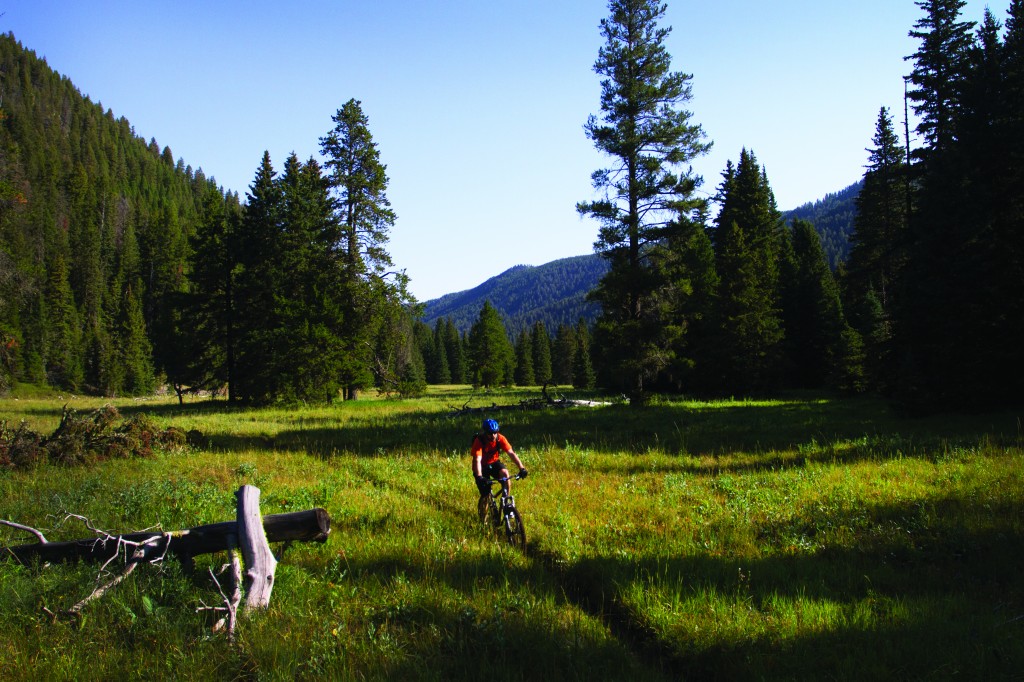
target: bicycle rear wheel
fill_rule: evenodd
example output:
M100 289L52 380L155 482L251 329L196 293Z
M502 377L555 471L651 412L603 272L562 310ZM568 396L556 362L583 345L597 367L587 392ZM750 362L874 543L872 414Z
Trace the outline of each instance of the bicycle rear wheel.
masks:
M504 524L507 541L513 546L525 552L526 548L526 538L525 531L521 517L517 509L512 506L504 510Z

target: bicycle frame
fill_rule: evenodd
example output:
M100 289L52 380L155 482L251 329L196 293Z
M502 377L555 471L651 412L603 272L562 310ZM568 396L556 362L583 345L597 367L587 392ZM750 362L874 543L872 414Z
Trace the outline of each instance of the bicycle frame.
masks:
M506 477L496 479L489 479L490 487L489 491L481 496L479 507L480 519L482 523L493 525L496 529L504 526L507 542L525 551L526 545L525 532L520 514L515 506L514 497L508 493L506 484L510 479ZM495 490L495 485L499 486L499 492ZM523 478L518 474L515 479Z

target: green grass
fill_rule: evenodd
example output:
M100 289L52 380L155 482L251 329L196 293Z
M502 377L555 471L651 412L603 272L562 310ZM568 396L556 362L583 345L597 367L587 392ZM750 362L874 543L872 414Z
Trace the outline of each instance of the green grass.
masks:
M76 620L50 618L91 592L97 566L0 566L1 679L72 679L87 669L97 678L150 677L233 679L550 679L1020 679L1024 664L1024 542L1024 443L1019 412L905 420L874 399L832 400L799 394L772 401L666 401L639 411L627 406L498 414L504 430L532 472L514 487L531 546L527 556L513 551L475 527L475 492L466 451L479 416L449 416L459 407L513 403L537 391L473 392L464 387L443 387L416 401L367 398L328 407L245 409L219 402L115 401L124 416L143 410L163 425L201 431L200 446L147 459L110 461L91 468L42 467L32 472L0 472L0 517L42 528L51 541L86 536L80 524L56 522L60 510L81 513L109 530L174 529L234 518L234 490L247 482L261 487L263 514L325 507L333 520L327 544L291 546L280 561L269 611L244 619L234 648L210 631L211 619L195 609L220 600L206 571L225 559L209 556L192 576L173 563L140 569ZM50 433L66 403L83 413L104 403L98 400L25 394L0 403L0 418ZM5 544L30 539L0 529Z

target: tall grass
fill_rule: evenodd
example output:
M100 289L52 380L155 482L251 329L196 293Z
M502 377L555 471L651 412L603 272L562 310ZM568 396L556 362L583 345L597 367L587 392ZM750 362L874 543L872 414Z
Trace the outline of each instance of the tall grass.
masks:
M32 472L0 472L0 518L41 527L52 541L89 535L79 524L57 523L61 509L81 513L106 529L179 528L234 518L234 490L246 482L261 487L263 514L322 506L330 512L333 530L327 544L290 546L282 557L269 610L242 620L234 648L210 630L211 620L195 609L220 599L205 569L218 568L224 557L207 557L192 575L173 563L139 571L76 619L52 618L93 589L97 566L27 566L0 561L0 619L9 635L0 639L0 678L69 679L88 669L97 679L130 677L304 679L692 679L853 679L920 678L1017 679L1024 666L1024 598L1019 577L1024 533L1024 450L1017 412L904 420L877 401L794 396L772 401L666 402L638 411L627 406L499 414L502 427L532 472L514 491L528 531L529 553L520 554L480 530L474 520L475 494L466 451L479 416L450 416L458 407L514 403L527 393L477 394L464 387L446 387L414 402L369 398L327 407L244 409L215 402L117 401L123 415L142 410L163 425L198 431L193 448L144 460L116 460L91 468L41 467ZM0 402L0 418L44 431L55 428L65 403L85 412L101 402L66 398ZM3 531L7 543L30 541Z

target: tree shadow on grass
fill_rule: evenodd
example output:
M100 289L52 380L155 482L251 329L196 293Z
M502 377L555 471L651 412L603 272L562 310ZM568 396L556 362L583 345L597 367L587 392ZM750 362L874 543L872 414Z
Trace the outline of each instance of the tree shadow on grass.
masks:
M993 503L950 498L933 501L928 510L916 505L880 505L870 510L870 519L854 545L825 548L813 554L779 555L752 560L725 556L664 557L635 560L601 555L572 560L550 552L532 551L528 561L508 562L500 554L435 557L400 550L371 557L347 557L343 568L351 576L370 576L386 585L391 579L441 585L459 598L424 598L387 600L367 618L375 629L388 628L414 640L422 633L439 637L430 651L389 662L388 673L406 679L474 679L472 660L498 664L496 679L546 679L665 679L894 679L959 678L983 680L1019 679L1024 666L1024 586L1017 577L1024 555L1021 502ZM573 605L603 624L616 640L576 634L535 618L526 602L504 602L512 590L542 601ZM631 598L641 593L653 602L683 602L676 622L665 625ZM492 611L478 611L471 607L491 588L496 596ZM837 510L810 522L824 527L848 521ZM691 623L721 625L711 634L694 630ZM786 610L805 613L795 623ZM771 536L774 530L766 525L761 534Z
M1024 586L1019 579L1019 568L1024 558L1024 532L1019 523L1023 509L1021 502L977 503L965 511L963 499L938 499L927 513L916 506L888 505L872 509L872 524L885 532L864 529L856 546L827 548L813 555L775 556L754 560L708 556L632 561L604 556L556 566L552 555L543 559L560 573L567 592L590 612L603 613L612 629L685 679L916 679L960 676L969 679L1020 679L1024 664L1024 621ZM673 624L659 628L628 596L661 591L654 601L700 601L705 594L717 595L700 606L684 605L680 609L705 608L700 627L725 616L725 624L715 637L694 630L687 615L679 615ZM781 622L784 610L802 608L810 614L822 605L843 615L829 625L810 621L792 631ZM843 523L842 513L817 521L822 524ZM709 610L724 608L727 612L709 618Z
M879 401L806 401L766 405L731 405L709 409L685 406L659 406L638 410L623 406L510 412L501 416L502 429L518 452L525 454L552 449L622 455L656 453L678 458L674 464L659 463L659 472L707 475L799 467L813 461L839 463L921 457L933 460L948 453L990 446L997 448L1021 447L1016 416L1012 413L913 421L896 416ZM272 435L211 434L205 443L218 450L269 449L304 452L326 459L353 455L367 457L430 453L461 455L468 452L471 439L478 427L477 417L451 417L442 413L423 411L380 417L367 424L355 419L333 426L321 417ZM625 473L633 466L636 473L650 472L650 464L624 456L614 463L600 462L590 470Z

